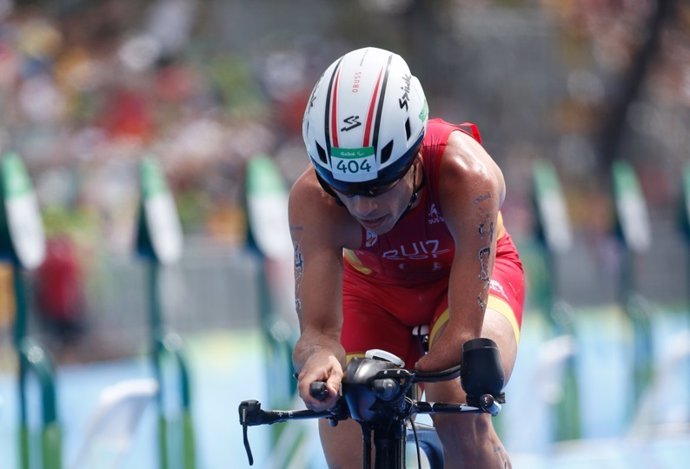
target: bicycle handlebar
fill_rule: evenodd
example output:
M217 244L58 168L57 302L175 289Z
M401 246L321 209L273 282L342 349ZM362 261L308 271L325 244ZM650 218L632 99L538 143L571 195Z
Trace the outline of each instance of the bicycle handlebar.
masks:
M377 372L368 379L367 384L377 398L383 401L390 401L400 394L401 388L407 391L412 384L437 382L455 379L461 375L461 366L457 365L448 369L436 372L425 372L400 368L385 369ZM502 409L501 404L505 402L503 393L496 395L485 393L478 397L468 399L473 401L471 405L465 404L433 403L421 401L411 401L409 414L456 413L469 412L475 409L479 412L488 413L495 417ZM310 384L310 395L318 400L323 401L329 396L325 381L316 381Z
M329 394L327 388L326 383L322 381L316 381L310 384L310 395L316 399L320 401L325 401L328 397Z
M247 434L248 427L302 419L328 418L334 426L340 421L350 418L356 420L363 426L393 420L402 421L416 414L455 413L487 413L495 417L501 410L501 403L505 402L501 389L503 385L503 376L495 344L487 339L476 339L463 347L463 367L457 366L437 372L422 372L402 368L391 362L374 358L354 358L348 364L342 384L341 395L334 407L326 411L298 410L262 410L260 402L253 400L247 400L240 403L239 410L240 423L243 428L243 439L250 465L254 464ZM409 392L415 383L427 383L454 379L459 376L468 397L465 404L423 402L409 397ZM310 395L324 401L328 395L325 382L313 382L310 386ZM465 381L471 381L467 386Z

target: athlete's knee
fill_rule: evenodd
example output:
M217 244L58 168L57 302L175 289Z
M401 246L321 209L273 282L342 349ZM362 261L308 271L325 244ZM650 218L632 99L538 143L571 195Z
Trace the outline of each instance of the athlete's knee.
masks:
M513 328L506 320L504 316L495 311L487 309L481 336L489 338L495 342L499 350L500 357L504 372L505 383L507 383L512 373L516 358L519 342L518 336L516 336Z
M466 446L470 449L493 437L495 434L489 415L466 415L460 416L448 414L437 414L432 417L434 424L441 439L445 446L450 445L459 445Z

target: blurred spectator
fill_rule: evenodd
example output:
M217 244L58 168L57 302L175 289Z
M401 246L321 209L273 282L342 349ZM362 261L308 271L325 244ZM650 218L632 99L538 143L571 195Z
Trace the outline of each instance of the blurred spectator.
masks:
M40 316L49 330L58 340L67 345L75 343L85 333L85 301L83 277L75 245L68 236L57 236L48 240L45 260L36 272L36 292L37 304Z
M122 138L136 138L145 141L150 137L153 132L153 128L152 115L149 103L144 95L133 90L121 89L117 89L107 97L106 105L103 111L103 120L101 124L106 130L109 136L115 139Z
M12 324L15 310L12 272L8 264L0 263L0 331L9 330Z

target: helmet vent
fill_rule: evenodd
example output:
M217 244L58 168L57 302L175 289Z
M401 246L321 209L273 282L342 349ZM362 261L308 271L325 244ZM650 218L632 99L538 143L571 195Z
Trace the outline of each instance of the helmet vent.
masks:
M411 134L410 121L409 117L408 117L405 122L406 140L409 141Z
M328 164L327 156L325 151L317 142L316 144L317 150L319 158L324 164Z
M392 153L393 145L393 140L391 140L381 151L381 164L385 164L390 158Z

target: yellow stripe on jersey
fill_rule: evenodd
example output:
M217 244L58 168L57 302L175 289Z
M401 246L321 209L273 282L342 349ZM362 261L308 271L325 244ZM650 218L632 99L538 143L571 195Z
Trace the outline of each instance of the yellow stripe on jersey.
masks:
M520 339L520 328L517 322L517 320L511 306L504 300L498 297L489 294L487 308L498 312L504 316L508 320L512 327L516 339L516 343L519 343Z
M344 257L347 262L358 271L366 275L370 275L372 272L371 268L366 267L353 251L349 249L343 249Z
M511 306L504 300L493 295L489 295L487 304L487 308L496 311L506 318L512 327L517 344L520 340L520 329ZM449 320L449 311L447 308L438 318L434 324L429 336L429 346L431 347L442 326Z
M502 214L499 210L497 218L497 235L496 240L500 239L506 234L506 230L504 226Z

